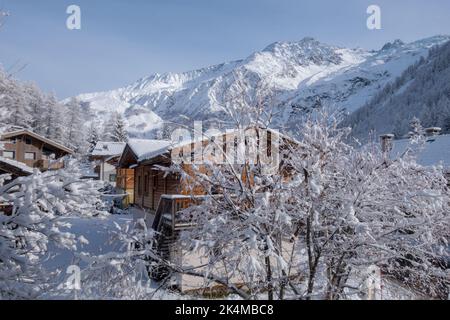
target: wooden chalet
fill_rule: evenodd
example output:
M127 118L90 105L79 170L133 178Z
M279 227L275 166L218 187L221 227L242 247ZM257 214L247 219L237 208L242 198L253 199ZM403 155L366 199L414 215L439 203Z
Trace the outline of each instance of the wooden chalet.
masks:
M0 156L6 159L22 163L31 168L37 168L42 171L58 169L62 168L65 164L61 161L56 161L63 157L74 153L74 151L56 142L35 133L29 130L24 129L3 134L0 138L0 141L3 145L3 150L0 150Z
M150 152L154 152L166 148L170 145L170 141L159 140L131 139L126 145L118 164L117 187L125 191L129 196L129 202L139 207L154 211L157 207L160 196L165 193L172 192L172 189L166 189L165 186L168 186L167 179L164 179L163 174L159 171L151 169L149 165L140 165L139 159L144 155Z
M183 159L192 161L181 162L184 171L189 174L192 170L192 163L197 155L193 151L200 146L204 149L214 145L213 150L201 156L215 164L214 154L232 150L236 151L238 140L242 141L242 131L235 130L217 134L213 136L204 136L188 141L174 144L169 141L158 141L152 140L129 142L126 147L119 162L119 170L133 170L134 176L134 205L146 211L145 218L148 226L158 231L158 238L155 243L156 249L164 259L171 260L179 259L180 255L179 248L173 245L180 232L191 226L190 221L184 221L179 214L180 211L196 203L201 203L207 196L205 190L192 188L192 177L182 179L180 175L163 171L161 167L170 167L174 162L172 155L179 155ZM262 137L267 137L266 146L272 146L276 134L280 149L286 143L294 143L291 139L269 129L264 129L257 127L245 129L245 142L247 146L247 131L254 130L258 137L258 147ZM174 286L182 290L195 286L191 279L184 278L179 280ZM166 270L157 268L152 271L151 276L157 279L162 279L166 274ZM268 157L272 156L273 150L269 147L265 151ZM192 265L199 261L200 257L192 257ZM204 166L198 165L199 169L203 171ZM216 196L220 197L220 191L218 190ZM218 150L214 148L221 148L224 150ZM265 135L260 134L265 130ZM279 170L278 164L275 170Z
M107 142L99 141L94 148L89 156L89 160L94 163L94 171L97 175L97 179L107 182L111 185L115 187L117 178L117 168L118 162L121 156L126 145L126 143L122 142Z
M170 167L172 163L171 154L176 153L184 154L194 160L194 155L189 154L202 143L203 148L207 148L211 141L210 137L204 137L196 141L181 143L175 145L168 141L148 140L141 140L139 149L133 145L137 143L132 141L126 146L119 163L119 168L124 169L134 169L134 205L151 212L157 211L162 195L191 195L192 191L189 181L183 180L177 174L168 174L157 168L160 167ZM223 139L222 148L226 152L227 144L236 143L237 134L236 130L218 135L212 139ZM194 194L199 195L205 194L204 190L194 190ZM190 172L190 164L183 165L186 172ZM275 131L269 130L267 137L271 140L271 134ZM270 149L268 149L268 156L270 156ZM256 130L253 127L247 130ZM257 130L268 130L258 128ZM271 145L270 140L267 145Z

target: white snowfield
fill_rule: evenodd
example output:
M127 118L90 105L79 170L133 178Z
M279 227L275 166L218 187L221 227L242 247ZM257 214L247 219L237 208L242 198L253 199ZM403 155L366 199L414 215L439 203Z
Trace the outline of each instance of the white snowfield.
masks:
M105 92L83 94L77 97L82 101L90 103L91 109L97 118L106 121L109 113L115 110L124 115L130 135L138 137L148 137L153 130L162 128L162 121L185 122L187 117L199 120L215 118L222 119L230 93L242 90L252 93L252 88L268 87L276 93L275 101L283 108L283 112L276 120L282 123L295 122L293 115L300 110L314 108L319 100L349 112L355 111L369 101L378 90L401 74L405 69L426 55L430 48L450 40L450 36L436 36L407 44L400 41L386 44L380 51L370 51L359 48L351 49L324 44L311 38L306 38L297 42L277 42L258 52L252 54L245 59L216 65L193 71L178 73L157 74L141 79L127 87Z

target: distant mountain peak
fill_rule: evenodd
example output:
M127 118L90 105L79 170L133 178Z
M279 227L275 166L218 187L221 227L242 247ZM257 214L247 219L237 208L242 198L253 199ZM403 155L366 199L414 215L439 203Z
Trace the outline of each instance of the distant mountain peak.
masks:
M329 45L321 42L311 37L306 37L298 41L285 41L272 43L261 51L263 53L270 53L277 57L282 57L285 59L291 59L292 61L301 65L318 64L316 65L330 63L337 64L342 63L341 54L337 52L338 47Z
M185 122L187 118L194 120L208 120L216 118L226 121L230 99L238 95L236 91L242 89L253 95L260 88L265 87L276 95L273 100L283 108L276 120L281 126L289 127L289 123L296 123L296 115L308 112L322 105L329 105L341 110L352 112L363 106L367 102L383 87L420 59L426 56L432 47L450 38L446 36L436 36L406 44L399 40L388 43L380 51L369 51L362 49L350 49L323 43L311 37L307 37L297 41L287 41L275 42L243 59L214 65L186 72L155 74L137 81L129 86L106 92L79 95L80 100L89 104L93 117L102 118L107 117L108 113L116 111L124 115L131 136L152 136L154 130L160 130L164 122Z
M402 40L398 39L397 39L392 42L389 42L384 45L381 50L389 50L395 48L399 48L405 45L405 44Z

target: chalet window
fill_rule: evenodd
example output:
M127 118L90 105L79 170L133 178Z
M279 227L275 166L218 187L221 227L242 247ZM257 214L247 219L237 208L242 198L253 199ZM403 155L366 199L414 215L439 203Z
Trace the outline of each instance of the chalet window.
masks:
M32 142L31 138L25 138L25 142L27 145L31 145L32 143Z
M45 160L51 159L56 157L54 151L51 150L45 147L44 147L42 151L42 158Z
M13 151L3 151L3 157L6 158L11 159L15 159L15 152Z
M115 174L110 174L109 177L109 181L112 182L116 182L117 178L117 175Z
M141 181L141 177L139 174L137 184L138 191L138 195L142 195L142 190Z
M149 175L146 174L144 177L144 192L147 193L148 193L149 189Z
M36 153L32 152L25 152L24 158L26 159L24 160L36 160Z
M224 137L223 142L223 147L222 145L224 157L226 156L227 152L227 148L226 137Z
M158 173L156 172L154 172L153 177L153 183L154 183L153 187L156 188L158 187Z
M215 137L211 137L210 142L210 143L212 147L211 156L214 157L216 156L216 152Z

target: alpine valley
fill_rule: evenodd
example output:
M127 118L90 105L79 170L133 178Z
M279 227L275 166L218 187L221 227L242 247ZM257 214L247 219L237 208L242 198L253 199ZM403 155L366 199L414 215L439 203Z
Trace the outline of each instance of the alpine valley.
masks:
M89 109L92 116L100 122L105 122L113 111L123 115L130 135L137 137L152 137L162 130L164 123L184 123L195 120L224 120L229 113L227 109L235 96L241 91L250 96L256 97L260 90L270 91L273 103L280 110L274 119L274 126L290 129L298 121L298 117L321 106L329 106L350 115L363 107L377 108L372 101L413 66L428 59L431 48L441 46L450 40L450 36L436 36L409 43L398 40L388 43L379 50L350 49L322 43L312 38L305 38L297 42L276 42L244 59L220 64L193 71L178 73L155 74L137 81L129 86L105 92L81 94L77 98ZM398 92L389 92L393 95L407 91L410 81L398 87ZM408 119L421 114L402 114L402 119ZM358 115L358 127L366 120ZM378 130L377 125L373 125L370 130ZM370 110L365 113L370 118ZM380 129L390 129L380 125ZM402 112L409 113L405 107Z

